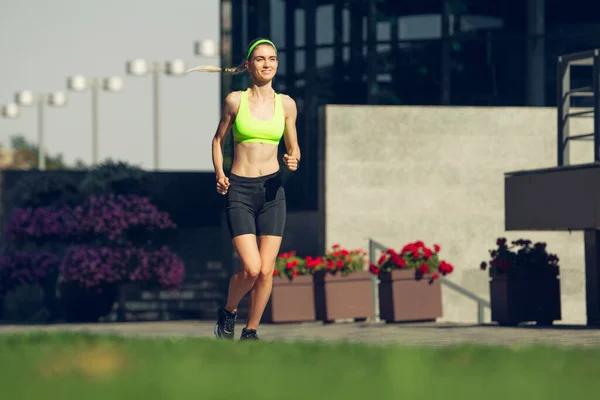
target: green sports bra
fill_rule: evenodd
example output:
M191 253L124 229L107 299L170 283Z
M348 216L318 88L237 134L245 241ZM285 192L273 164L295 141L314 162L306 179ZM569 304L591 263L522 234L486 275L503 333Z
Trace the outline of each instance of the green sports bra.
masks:
M271 119L267 120L260 120L253 117L250 112L248 100L248 93L246 90L241 92L239 108L235 119L233 128L234 140L237 142L257 142L278 145L284 131L285 125L285 119L281 96L280 94L276 93L275 98L275 111Z

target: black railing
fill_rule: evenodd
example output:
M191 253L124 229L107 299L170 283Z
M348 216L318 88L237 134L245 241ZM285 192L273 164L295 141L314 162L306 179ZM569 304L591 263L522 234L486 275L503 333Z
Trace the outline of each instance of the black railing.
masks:
M571 140L594 140L594 163L600 163L600 49L593 50L563 55L558 57L557 69L557 163L560 167L570 165L569 154L569 144ZM571 66L589 66L592 70L592 85L571 89ZM570 135L570 118L593 118L593 132L579 135ZM576 112L570 112L572 97L592 97L592 106Z

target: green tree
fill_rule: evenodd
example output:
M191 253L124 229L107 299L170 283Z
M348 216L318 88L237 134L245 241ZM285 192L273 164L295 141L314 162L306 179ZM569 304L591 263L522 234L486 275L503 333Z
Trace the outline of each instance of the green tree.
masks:
M16 152L15 157L15 164L23 165L24 164L29 166L29 168L38 168L38 146L35 144L30 142L22 135L15 135L11 137L11 148ZM49 170L72 169L86 169L87 167L83 161L79 159L76 161L74 166L67 165L63 158L63 154L52 155L50 154L46 154L46 168Z

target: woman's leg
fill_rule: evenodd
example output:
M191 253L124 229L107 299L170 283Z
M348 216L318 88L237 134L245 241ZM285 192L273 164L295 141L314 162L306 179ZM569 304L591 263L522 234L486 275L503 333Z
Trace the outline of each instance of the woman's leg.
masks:
M260 272L261 266L261 261L256 240L256 236L253 234L234 235L233 243L240 258L242 265L240 269L230 280L227 304L219 309L217 313L217 322L214 328L214 334L217 339L225 339L232 340L234 337L235 325L237 317L237 308L240 301L252 287Z
M261 264L260 273L259 273L249 297L249 315L246 329L251 330L256 330L259 324L266 306L271 295L273 279L273 272L277 256L279 252L282 240L282 236L259 236L259 248Z
M265 183L265 202L257 216L257 233L259 240L259 250L261 262L260 273L250 294L250 306L248 322L245 330L250 331L248 335L243 330L242 335L248 338L254 338L265 308L271 295L275 262L279 252L285 228L286 214L286 204L285 193L279 174Z
M230 280L229 290L227 302L225 309L230 312L237 312L237 308L241 300L251 289L260 273L262 266L261 256L257 244L256 236L252 234L245 234L233 238L233 243L239 256L241 263L241 268Z

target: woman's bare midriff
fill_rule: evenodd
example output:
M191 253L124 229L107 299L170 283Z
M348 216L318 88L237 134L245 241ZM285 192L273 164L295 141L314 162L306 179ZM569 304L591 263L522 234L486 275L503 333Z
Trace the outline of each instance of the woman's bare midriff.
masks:
M271 174L277 172L280 168L279 162L277 158L278 154L278 146L265 143L258 143L234 143L234 156L231 173L239 176L250 177L258 177Z

